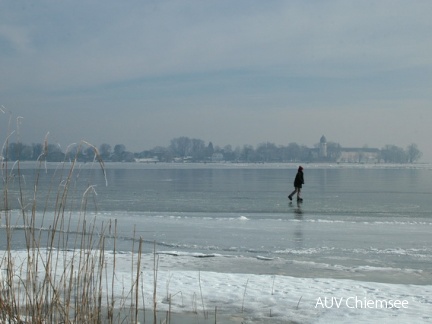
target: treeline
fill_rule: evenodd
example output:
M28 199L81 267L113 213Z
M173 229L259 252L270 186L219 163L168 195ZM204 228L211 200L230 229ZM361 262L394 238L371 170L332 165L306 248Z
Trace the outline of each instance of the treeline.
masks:
M10 143L4 147L0 159L28 161L44 160L54 162L58 162L77 159L82 162L92 161L96 158L108 162L133 162L137 161L148 162L218 162L222 161L231 162L258 163L293 162L337 162L341 160L343 149L339 143L330 142L326 143L326 153L324 157L320 152L319 143L312 148L294 143L290 143L285 146L268 142L259 144L255 147L248 145L239 146L234 148L230 145L219 147L210 142L206 144L203 140L185 137L179 137L171 140L169 147L157 147L137 153L129 152L124 144L118 144L113 147L108 144L103 144L96 148L90 145L76 145L68 147L65 153L58 145L50 144L34 144L28 145L21 143ZM354 153L354 161L359 163L366 162L366 153L373 151L376 162L393 163L412 163L418 161L422 154L414 143L404 149L394 145L387 145L380 149L371 149L363 148Z

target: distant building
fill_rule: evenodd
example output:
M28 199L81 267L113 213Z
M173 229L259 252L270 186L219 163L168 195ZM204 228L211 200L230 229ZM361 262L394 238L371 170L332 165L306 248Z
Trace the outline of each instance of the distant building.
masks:
M152 158L135 158L135 162L142 163L155 163L159 162L158 156L157 158L156 156Z
M381 153L380 149L376 148L370 148L364 147L366 148L342 148L341 155L337 162L356 163L379 163L381 159Z
M341 147L339 157L336 162L355 163L379 163L381 160L381 150L377 148L370 148L366 147L360 148L345 148ZM329 157L326 137L323 135L320 140L318 151L318 160L325 161ZM316 156L317 152L316 148L314 151Z
M322 158L327 158L327 141L325 136L323 134L320 140L319 151L319 157Z
M213 153L211 159L212 162L220 162L224 161L224 157L222 153L218 152L217 153Z

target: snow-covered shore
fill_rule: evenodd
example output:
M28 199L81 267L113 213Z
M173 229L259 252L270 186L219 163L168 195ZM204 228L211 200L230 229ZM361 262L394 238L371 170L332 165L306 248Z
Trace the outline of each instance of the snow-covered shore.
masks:
M237 322L239 318L246 323L288 323L292 322L305 323L364 323L368 322L391 323L432 323L430 310L432 306L432 285L412 285L383 283L342 279L318 278L302 278L279 275L266 275L242 273L218 272L207 270L179 270L174 267L179 258L187 258L192 256L179 256L162 255L158 262L156 288L157 307L159 311L171 311L173 319L178 314L195 314L192 316L212 317L216 311L224 323ZM120 300L131 285L134 273L131 269L133 257L131 253L116 254L116 264L114 280L114 296ZM154 262L153 255L145 254L142 260L140 303L147 312L152 312L154 292ZM21 277L25 270L26 251L14 251L14 262ZM106 253L105 260L107 267L107 283L112 281L112 267L114 257L113 253ZM59 253L59 258L73 259L73 251ZM61 259L57 264L63 264Z

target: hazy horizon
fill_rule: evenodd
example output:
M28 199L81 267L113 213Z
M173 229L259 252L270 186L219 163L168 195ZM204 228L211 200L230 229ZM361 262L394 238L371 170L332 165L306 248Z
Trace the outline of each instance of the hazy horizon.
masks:
M0 113L1 139L5 139L10 110L12 117L11 128L16 128L18 116L19 130L14 134L24 143L42 143L47 133L49 142L58 143L63 147L83 139L97 146L103 143L124 144L129 151L138 152L158 146L168 146L171 139L182 136L201 139L219 146L257 145L265 142L286 145L292 141L312 148L322 136L345 147L367 147L382 148L389 143L404 148L414 142L423 154L420 162L432 162L432 148L429 142L432 118L432 56L432 22L429 17L432 7L432 2L418 1L295 1L178 1L95 1L91 2L71 1L59 2L26 0L18 2L0 2L0 102L6 113Z

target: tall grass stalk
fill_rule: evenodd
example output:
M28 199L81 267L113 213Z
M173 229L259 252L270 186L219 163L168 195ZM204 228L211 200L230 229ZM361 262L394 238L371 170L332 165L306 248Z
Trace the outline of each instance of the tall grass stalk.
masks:
M208 313L205 308L204 300L202 291L200 275L200 271L198 274L198 278L200 293L202 306L203 310L204 318L207 319L208 319Z
M242 304L241 311L243 314L244 310L244 303L246 295L247 288L249 280L248 278L245 285L245 287L243 295Z
M154 323L157 323L157 279L158 271L159 255L156 254L156 242L154 242L154 249L153 254L154 258L153 263L153 272L154 276L153 283L153 319Z
M121 298L115 295L117 220L114 224L114 234L112 234L112 223L97 225L96 220L88 215L89 204L96 194L95 187L89 184L81 195L78 183L80 171L77 156L71 161L65 161L56 167L49 185L47 197L39 196L40 179L47 166L48 141L45 139L43 150L36 163L32 190L28 201L28 181L23 174L20 162L8 161L9 135L1 151L5 158L1 160L2 188L2 197L0 211L0 222L4 223L1 229L6 235L4 253L0 257L0 266L3 274L0 286L0 323L126 323L138 322L139 314L139 287L142 263L141 259L143 239L132 238L138 245L133 250L132 272L131 286L124 289L130 292ZM94 160L106 179L105 167L96 148L85 141L78 144L78 153L83 145L93 148ZM18 259L14 253L14 242L20 241L22 236L24 240L26 253L24 259ZM106 258L106 238L114 240L113 262L109 265ZM11 202L11 198L19 203L19 218L15 217L17 210ZM156 318L156 282L154 292L155 320ZM46 218L48 211L53 211L52 221ZM155 259L155 276L157 267Z

